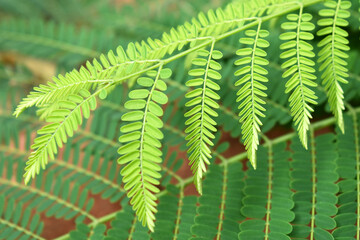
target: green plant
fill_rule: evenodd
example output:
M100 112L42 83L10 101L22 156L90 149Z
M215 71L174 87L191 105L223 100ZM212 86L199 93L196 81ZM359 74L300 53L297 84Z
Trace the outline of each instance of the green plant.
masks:
M112 40L103 34L97 34L93 50L86 41L91 35L91 31L74 32L73 27L44 22L40 12L37 20L29 23L19 20L5 20L0 27L0 49L12 49L37 57L54 59L60 73L73 64L82 66L65 74L60 74L51 81L34 88L15 109L16 120L10 117L9 106L19 102L13 96L23 95L24 82L6 83L1 91L5 103L1 108L0 148L1 192L6 193L2 206L25 204L48 217L71 219L76 218L77 229L59 239L304 239L359 239L360 225L360 164L358 119L359 77L357 36L350 35L358 32L357 2L339 0L259 1L234 1L222 8L199 13L198 17L165 33L160 29L161 39L149 38L145 41L129 42L126 48L119 47L83 64L84 60L97 55L99 51L105 51L101 42ZM41 223L28 225L26 219L17 225L24 212L20 209L12 213L8 211L1 215L0 237L13 240L22 233L23 238L41 239ZM94 204L89 192L115 203L121 202L122 209L99 218L91 210ZM227 130L235 139L242 138L246 151L228 157L229 144L221 138ZM292 118L296 131L271 139L265 134L277 124L289 124ZM4 60L1 75L3 79L31 78L31 73L8 67ZM185 178L179 170L184 163L175 153L186 149L193 177ZM197 198L184 193L192 180L200 196ZM317 136L317 131L337 122L336 135L333 131ZM311 123L312 114L318 119L330 110L335 116ZM103 5L105 13L99 20L106 22L105 14L115 14L110 6ZM43 125L30 147L33 127ZM84 1L90 12L101 7L90 1ZM4 1L8 13L13 14L11 4ZM20 145L19 133L24 136L26 147ZM116 35L116 26L108 25L110 31ZM29 154L24 173L21 166ZM111 228L107 230L104 223L111 221ZM163 25L170 17L164 13ZM97 23L85 20L96 29ZM248 158L251 165L240 164ZM149 34L155 29L150 23ZM119 171L115 158L122 167ZM348 112L343 114L346 104ZM27 30L28 25L35 27Z

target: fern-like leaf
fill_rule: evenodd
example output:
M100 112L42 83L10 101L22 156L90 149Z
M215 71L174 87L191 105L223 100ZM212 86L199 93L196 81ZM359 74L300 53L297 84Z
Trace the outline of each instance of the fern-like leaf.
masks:
M52 112L46 119L50 124L46 125L38 131L38 137L34 140L34 144L30 147L35 150L31 154L26 164L24 177L25 183L29 182L31 178L34 178L36 174L39 174L41 168L45 169L45 167L49 159L53 160L57 151L57 147L62 147L63 143L67 142L67 136L72 136L74 132L82 122L82 117L89 118L90 114L90 111L96 109L96 100L95 96L101 91L99 90L92 94L88 91L84 89L81 89L78 95L73 94L68 97L67 101L61 101L61 108Z
M293 194L290 187L290 178L289 173L290 169L289 162L290 153L286 151L286 143L274 145L270 144L267 148L259 147L258 157L262 167L256 170L249 169L246 173L244 193L246 195L242 198L243 206L241 211L244 216L250 219L241 223L240 228L239 239L289 239L287 235L292 231L292 227L290 223L294 219L295 215L291 210L294 205L292 198Z
M113 46L113 40L111 36L104 36L106 32L96 31L89 31L85 28L77 29L78 26L66 24L62 21L56 23L47 19L34 18L22 18L17 16L6 20L0 23L0 35L2 36L0 40L0 48L2 51L15 50L27 55L32 55L37 58L45 58L53 60L64 66L72 68L90 57L95 57L99 56L101 52L106 51Z
M80 71L74 70L71 72L64 75L59 75L53 78L53 82L48 82L47 85L40 85L39 87L35 87L33 91L25 98L19 104L14 112L14 116L18 117L24 110L33 106L42 107L46 109L46 114L42 114L43 118L47 117L54 110L60 108L59 103L60 101L65 100L72 94L78 94L82 89L89 90L96 87L100 84L108 83L112 83L114 80L108 80L111 74L111 71L104 70L102 66L94 59L93 66L88 62L87 64L88 70L83 67L80 68ZM50 107L57 103L58 104L55 109ZM99 76L98 77L96 71L99 71ZM101 58L105 61L107 59ZM107 66L108 63L103 65Z
M185 113L185 117L190 118L184 123L188 126L185 131L188 134L186 138L188 141L187 146L189 146L188 152L189 156L189 164L193 173L195 186L200 194L202 194L202 187L201 183L204 171L206 173L206 165L210 164L211 152L209 146L213 145L212 141L215 137L212 132L216 132L216 123L212 118L219 116L212 108L217 108L220 106L213 100L218 100L220 97L215 91L220 89L219 85L212 80L221 80L221 76L217 71L221 69L221 65L216 60L222 58L222 53L214 49L214 42L211 47L210 51L204 50L199 50L197 54L203 58L193 58L192 65L200 67L189 70L189 75L196 78L187 81L186 85L190 87L197 87L186 94L186 98L192 98L186 103L186 107L191 107L191 110Z
M108 240L129 239L133 239L150 240L150 236L148 233L148 228L142 226L140 222L136 221L136 217L126 199L121 202L122 210L115 215L115 219L111 221L111 228L107 232L106 236L103 240Z
M0 194L5 195L10 198L14 198L19 202L26 204L31 209L36 209L37 212L42 212L48 217L62 218L66 220L76 217L75 222L79 223L89 218L92 221L97 221L97 218L90 213L91 210L94 203L94 199L89 198L88 189L80 189L80 184L75 181L71 181L67 176L68 171L59 172L58 169L48 171L46 175L40 174L36 179L35 184L24 185L22 182L22 169L18 166L22 165L25 156L15 157L20 152L21 154L21 149L16 149L9 152L10 148L5 153L10 154L6 158L0 150L0 172L4 175L0 180ZM18 169L14 173L13 169Z
M316 33L320 36L326 36L319 42L318 46L322 48L320 52L318 61L322 64L319 69L324 73L321 76L323 85L324 85L329 101L330 109L337 119L338 125L342 132L344 132L344 123L342 111L345 109L344 104L344 96L341 84L347 84L348 71L346 59L348 58L348 54L345 52L350 49L348 45L349 41L347 40L348 34L346 30L342 29L343 27L347 27L349 23L346 19L350 16L349 8L351 7L351 2L349 1L338 0L337 2L332 0L328 0L324 3L327 8L319 11L319 15L324 17L318 21L318 26L324 27Z
M152 232L154 229L154 222L157 203L156 202L157 198L154 194L160 191L155 185L160 185L158 179L162 176L159 174L162 152L158 149L162 146L160 141L163 137L163 133L159 129L163 127L163 123L160 118L163 114L163 109L159 106L167 103L168 97L161 91L165 91L167 87L165 82L159 78L169 78L171 74L170 69L163 69L160 67L158 71L150 71L147 73L149 77L141 77L136 81L140 86L151 89L137 89L129 92L130 99L125 104L125 108L131 111L122 116L122 121L131 122L121 128L122 135L119 139L119 141L126 144L118 149L118 153L122 155L118 160L119 164L126 165L121 171L125 185L124 187L128 192L128 197L131 198L131 204L142 224L147 226Z
M286 93L292 92L289 99L291 110L291 114L294 119L294 123L297 127L297 130L301 141L304 147L307 148L307 134L310 125L311 113L313 109L310 104L318 104L315 100L317 98L314 91L310 88L318 86L314 81L317 77L312 74L316 71L313 67L315 64L310 58L314 57L313 48L307 41L311 40L314 38L313 34L309 32L315 28L314 24L311 23L312 15L308 13L303 13L303 7L302 5L298 14L291 14L287 15L288 22L282 23L282 28L290 31L280 35L280 39L286 41L279 47L285 51L280 56L282 59L289 59L282 64L282 68L287 69L283 74L283 78L290 77L286 84Z
M337 140L339 157L337 159L337 172L341 181L338 181L339 192L337 205L338 207L336 216L334 217L337 227L332 233L335 239L339 239L349 237L355 237L355 239L360 239L360 182L360 150L359 119L359 115L351 109L351 113L352 117L344 115L344 123L348 130L343 135L338 127L337 132Z
M268 47L269 43L264 38L270 34L265 30L261 30L261 23L260 21L256 30L246 30L245 35L249 38L241 38L239 42L251 46L248 48L242 48L237 51L237 55L242 56L243 57L235 62L236 65L246 65L235 72L235 76L242 76L235 84L235 86L241 86L240 90L237 92L238 98L235 100L240 103L239 107L240 111L239 115L242 126L242 130L243 140L245 144L249 159L253 167L256 169L256 153L259 143L259 139L258 134L260 131L261 122L259 117L266 117L263 113L265 109L262 105L266 104L262 98L268 96L263 91L267 89L262 83L269 81L265 76L269 72L261 66L268 65L269 62L264 58L267 54L262 48Z
M106 226L103 224L99 224L93 228L91 228L88 226L82 223L81 223L76 226L76 230L70 232L69 235L69 240L95 240L104 239L104 233L106 229Z
M12 198L8 200L2 195L0 198L0 239L14 240L17 239L29 239L45 240L40 235L43 230L44 224L40 220L40 216L37 214L31 216L31 210L20 203L16 203Z
M334 138L334 134L325 134L320 136L315 139L313 132L310 134L311 142L308 152L303 148L298 140L294 138L290 147L294 152L291 164L292 170L291 175L292 179L291 186L295 193L293 197L295 204L294 208L295 218L293 222L293 230L289 236L295 239L311 237L308 239L334 239L329 232L336 227L336 222L331 216L335 215L337 211L336 206L338 200L337 196L338 188L335 182L338 181L339 176L336 172L336 164L337 154L335 150Z
M230 168L226 162L223 167L215 164L211 166L204 182L204 194L198 199L197 215L195 218L195 223L191 229L194 237L190 238L192 240L209 239L237 239L238 229L238 222L244 220L244 218L240 211L242 205L241 200L243 196L243 189L244 185L243 176L242 165L238 163L233 164Z
M159 198L159 202L156 225L154 233L151 234L151 239L156 240L180 239L189 239L191 236L190 228L194 222L194 218L196 213L196 203L197 199L196 196L184 196L184 189L183 185L178 188L170 184L166 189L168 193L164 195Z

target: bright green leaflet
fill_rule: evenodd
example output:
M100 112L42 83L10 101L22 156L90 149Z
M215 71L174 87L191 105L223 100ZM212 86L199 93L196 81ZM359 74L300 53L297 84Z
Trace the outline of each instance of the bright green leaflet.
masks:
M220 96L214 90L221 90L212 80L223 79L219 72L222 67L217 61L223 55L220 51L214 50L219 41L249 28L258 26L257 30L244 32L251 39L243 38L242 43L253 45L250 61L250 68L245 66L244 73L240 69L239 76L250 70L250 82L243 85L238 94L240 103L240 122L242 123L243 137L252 165L256 167L256 150L259 143L260 122L259 117L263 117L264 107L265 87L257 81L266 82L266 70L261 67L268 63L263 52L258 49L268 47L267 32L259 28L267 21L299 9L299 15L288 14L289 22L282 25L284 29L293 29L297 31L284 33L280 37L286 41L281 47L286 50L280 57L291 58L283 64L283 68L288 68L282 76L289 77L285 92L292 92L290 96L290 109L302 143L306 147L312 109L309 104L315 104L316 94L309 87L315 87L311 57L315 54L306 42L313 39L311 32L315 27L310 23L311 15L303 12L305 7L320 2L308 0L294 3L287 1L233 3L223 9L211 10L206 14L200 13L197 18L163 34L161 40L157 39L127 44L127 48L118 47L115 53L110 51L77 70L59 76L46 84L35 88L20 104L13 114L17 116L27 108L36 105L39 109L40 117L50 123L38 131L38 136L34 141L33 150L26 165L25 182L27 183L53 160L58 151L68 140L96 107L97 97L106 98L111 91L126 81L132 83L136 78L141 88L129 92L130 101L125 103L125 108L132 110L123 115L122 120L133 122L122 130L121 142L127 144L119 148L120 157L119 163L127 165L122 169L123 182L139 219L153 231L155 218L157 194L161 167L157 164L162 162L160 150L163 133L159 130L162 126L162 121L158 117L163 115L161 108L155 106L167 103L167 97L163 92L166 88L165 83L157 86L163 68L180 58L195 53L205 58L193 58L192 65L205 67L190 70L189 74L194 77L202 77L201 81L194 79L188 81L190 87L199 87L187 93L187 97L192 98L186 106L195 106L184 115L188 118L186 131L190 164L194 175L194 181L199 193L202 193L201 181L213 151L210 147L213 143L217 113L212 109L217 109ZM323 17L331 17L319 21L317 25L326 26L331 25L319 31L318 35L328 35L318 45L325 47L320 51L318 61L322 63L320 70L324 70L322 77L324 86L328 96L330 107L338 122L340 129L344 130L342 112L344 108L343 91L339 83L346 83L347 71L344 61L348 56L339 50L348 50L347 32L340 28L348 25L345 19L348 15L349 1L326 1L325 6L335 11L323 9L318 13ZM145 74L149 74L154 80L143 80ZM310 229L311 236L322 230ZM249 80L247 74L243 80ZM331 49L330 58L327 52ZM239 85L245 83L240 80ZM152 150L145 151L147 147Z

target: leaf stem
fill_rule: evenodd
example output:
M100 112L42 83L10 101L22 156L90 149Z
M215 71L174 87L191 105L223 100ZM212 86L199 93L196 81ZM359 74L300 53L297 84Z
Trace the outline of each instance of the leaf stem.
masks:
M263 137L266 143L268 143L268 175L267 198L266 210L265 225L265 240L267 240L269 239L269 235L270 229L269 230L270 222L271 202L272 197L272 193L273 173L273 155L272 142L265 136Z
M316 202L317 182L317 178L316 161L317 163L315 145L316 145L315 141L314 130L311 126L310 128L310 132L311 152L311 164L312 176L311 180L312 184L312 190L311 209L310 234L310 240L314 239L315 222L316 208Z
M35 239L41 240L45 240L45 239L38 235L18 225L6 220L7 219L0 218L0 223L4 225L6 225L11 228L16 229L18 231L20 231L29 236Z

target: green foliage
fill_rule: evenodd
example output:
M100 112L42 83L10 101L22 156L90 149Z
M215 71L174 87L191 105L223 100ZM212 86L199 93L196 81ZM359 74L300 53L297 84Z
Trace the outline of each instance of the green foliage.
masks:
M60 66L64 66L67 69L75 65L77 66L82 62L90 57L98 57L102 51L109 51L109 47L113 47L113 39L109 38L104 39L104 33L99 31L88 31L84 28L77 34L75 26L66 24L65 23L58 25L53 22L45 22L40 19L31 19L30 21L23 19L11 19L0 23L0 31L2 38L0 39L1 49L6 50L12 49L17 50L23 54L32 55L36 57L47 58L57 61ZM95 45L96 49L92 46Z
M360 176L359 167L360 158L359 151L359 122L357 114L351 110L351 116L344 116L344 122L347 127L352 130L346 130L345 134L341 134L338 130L339 137L338 138L338 151L339 157L337 160L338 167L337 172L340 178L344 179L336 184L339 188L338 203L337 201L338 206L337 213L334 219L338 228L334 230L333 235L335 238L345 238L348 236L353 236L360 237L358 226L359 222L359 195L358 197L359 189ZM354 161L349 161L349 159L356 160ZM358 211L355 213L354 209Z
M297 238L305 238L310 235L310 238L321 239L334 239L328 231L336 228L336 221L330 217L336 215L337 211L336 204L338 200L336 195L339 190L336 184L339 177L336 171L336 162L337 156L333 134L325 134L315 138L312 135L309 151L304 151L302 147L295 141L292 142L291 149L294 151L293 160L291 164L294 171L291 172L292 181L291 186L296 192L293 197L295 204L294 208L295 218L293 222L294 229L290 237Z
M269 63L265 58L267 54L262 48L265 48L269 46L269 42L265 38L270 34L265 30L261 30L261 22L258 23L257 30L246 30L245 35L249 38L241 38L239 43L250 45L250 48L242 48L237 51L236 54L243 57L235 62L235 65L246 65L235 72L235 76L242 76L235 84L235 86L241 85L240 89L237 93L238 97L235 101L240 102L239 109L240 123L242 123L242 133L249 159L254 168L256 169L256 151L259 144L259 139L258 134L260 131L261 122L259 117L265 117L264 113L265 109L263 106L265 102L262 98L267 97L266 93L263 92L268 89L261 83L268 82L268 79L263 75L267 75L268 71L262 67L265 66Z
M198 214L195 218L195 223L191 229L195 237L189 238L193 240L220 238L225 239L236 239L238 231L238 222L244 220L244 218L240 212L241 205L241 200L243 196L242 189L244 184L243 181L243 173L241 168L241 164L237 163L230 167L225 161L223 166L214 165L210 168L210 172L204 182L204 192L198 201L199 205L196 212Z
M290 177L289 173L290 169L289 161L290 153L285 151L285 143L279 144L274 146L270 143L266 150L262 146L259 150L259 159L265 168L247 171L247 177L245 181L244 196L242 199L243 205L241 212L244 216L251 219L240 224L240 228L239 239L252 239L256 238L281 239L289 239L288 235L292 232L293 228L289 223L295 219L295 214L291 210L294 206L294 202L292 198L293 194L290 187Z
M145 240L150 239L147 228L142 226L140 222L136 221L136 217L133 213L130 206L126 202L121 206L123 206L123 210L117 213L114 220L111 223L111 227L107 232L107 236L103 239L107 240L124 239L143 239Z
M173 186L169 186L167 189L169 193L159 198L160 202L158 208L159 212L157 214L157 222L154 233L151 234L152 239L156 239L160 240L162 239L166 240L169 236L173 235L174 238L181 239L189 239L192 235L191 231L191 227L194 223L194 219L196 211L196 196L184 196L184 189L180 187L181 188L174 188Z
M103 224L96 225L96 227L92 228L82 223L78 225L75 231L71 231L70 234L70 240L92 240L103 239L104 237L104 235L103 235L106 229L106 226Z
M136 80L139 85L150 89L137 89L129 92L129 99L124 106L130 111L122 116L122 120L129 123L121 127L121 131L123 134L119 139L120 143L127 143L119 148L118 152L121 156L118 160L119 164L126 165L121 171L125 185L124 188L128 191L128 195L139 219L143 224L148 226L151 231L153 231L155 218L154 214L156 211L157 199L154 193L158 193L159 189L155 186L161 183L157 180L162 176L158 173L161 169L159 165L162 162L161 141L163 134L159 129L163 127L163 123L160 118L163 114L163 110L159 105L166 104L168 100L167 96L162 92L167 89L166 83L162 80L171 77L171 69L162 69L161 67L156 71L150 71L147 73L149 77L142 77Z
M161 3L142 2L135 8L128 6L120 11L104 2L83 0L73 6L60 6L54 0L36 2L33 6L25 1L17 9L12 1L0 0L1 11L6 13L6 21L1 16L0 31L0 50L13 57L9 50L25 55L55 61L57 77L35 88L14 108L37 76L30 73L26 62L9 63L6 56L0 59L0 205L4 212L0 216L0 224L6 223L12 230L0 228L0 236L10 239L19 237L41 239L42 225L37 214L76 222L76 229L58 239L313 239L346 239L359 238L359 172L358 107L360 78L357 11L359 4L341 0L333 1L306 0L298 2L280 0L234 1L225 7L202 12L208 1ZM279 125L290 125L292 118L297 132L269 139L265 134ZM246 152L230 156L225 131L237 140L243 140ZM103 208L104 201L120 204L119 208L101 216L92 205ZM336 121L339 127L335 133L321 134L315 130L327 131ZM180 9L178 18L164 10L163 6ZM138 16L155 7L161 9L151 17ZM330 110L336 117L317 121ZM191 196L192 181L201 197ZM72 22L79 5L82 10L77 20ZM188 6L197 6L198 16L187 22L196 13ZM114 48L113 35L123 47ZM183 166L187 150L190 167ZM28 21L32 9L37 19ZM8 206L17 206L16 211L4 210ZM249 159L251 164L243 165L238 161ZM62 15L69 11L68 25ZM45 126L37 131L38 136L32 140L40 124ZM241 148L233 143L231 152ZM141 40L149 35L162 37ZM351 111L343 115L344 105ZM28 158L25 176L22 169ZM184 172L184 168L192 170L193 175ZM80 69L64 73L74 66ZM59 14L51 10L59 6ZM12 119L11 110L18 118ZM84 62L93 56L99 58ZM316 123L309 123L314 116ZM133 14L127 20L126 13ZM319 37L313 38L316 30ZM49 9L47 13L38 9Z
M96 100L95 96L99 91L99 90L93 94L84 89L80 89L79 95L69 95L67 99L58 103L61 107L50 114L46 118L46 122L50 122L50 124L44 126L37 132L39 136L34 140L34 144L30 147L35 150L30 155L25 169L26 171L24 175L25 183L28 183L31 177L33 177L40 172L40 168L44 169L49 160L53 160L57 151L57 147L62 147L67 141L67 135L71 137L73 134L82 123L82 117L86 118L86 119L90 117L90 111L96 109Z
M344 133L344 126L342 110L344 110L344 103L343 101L344 97L342 88L340 84L345 84L349 82L345 79L348 77L346 60L349 55L345 52L350 49L348 45L349 41L347 40L348 34L346 30L341 29L349 25L347 19L350 15L348 10L351 6L351 2L342 0L338 1L333 1L329 0L324 3L326 8L319 11L319 15L323 18L318 21L318 26L324 27L316 33L319 36L326 36L317 45L323 49L319 52L319 58L318 60L321 64L319 70L323 72L322 77L323 81L322 82L328 95L330 107L331 110L337 119L340 128Z
M67 172L63 171L59 174L56 169L45 176L41 174L33 185L22 185L22 172L18 167L22 161L21 157L16 158L16 152L8 156L1 152L1 157L2 161L0 167L1 172L5 175L0 180L1 186L0 191L9 197L13 198L22 203L28 203L29 207L37 209L37 212L44 212L47 217L53 216L57 218L72 219L76 217L76 222L81 222L87 218L95 221L95 217L89 213L94 203L94 200L90 198L87 190L80 190L80 184L75 182L70 187L71 179L65 179ZM8 152L8 148L1 151ZM17 169L15 173L10 169ZM58 177L54 177L58 173Z
M310 120L312 118L311 113L314 109L308 104L317 104L315 100L317 98L314 91L311 89L318 85L313 81L317 78L313 74L316 70L312 67L316 64L308 58L314 58L313 46L307 42L314 38L313 34L308 32L314 30L315 26L310 21L312 18L311 14L303 13L303 7L301 6L299 14L291 14L287 15L288 22L286 22L281 25L284 30L294 30L281 34L279 39L287 41L280 46L280 48L285 51L279 56L282 58L291 58L282 64L282 68L287 69L283 74L283 78L290 77L286 84L286 93L292 92L289 99L291 110L291 114L294 119L294 123L297 127L300 139L305 148L307 148L307 131L309 130Z
M201 183L204 171L206 173L206 165L210 164L211 152L209 146L213 146L211 139L216 138L212 132L216 132L216 121L212 120L219 115L212 109L220 107L215 100L219 100L220 96L215 91L220 89L220 87L215 81L221 79L221 75L217 72L221 69L221 65L215 61L222 57L222 53L214 49L214 42L211 46L210 51L204 50L200 50L196 53L203 58L195 58L191 61L193 65L200 68L194 68L189 71L189 75L195 78L186 82L187 87L195 87L192 91L188 92L185 97L191 99L184 106L191 108L183 115L189 119L184 124L189 125L184 132L188 134L186 138L188 147L189 161L194 177L194 183L199 193L202 194L202 188Z
M24 240L29 239L44 239L39 236L43 229L43 224L40 220L39 215L31 216L31 211L20 203L16 203L13 199L6 201L5 197L1 196L0 199L0 205L3 206L0 210L0 239L20 239Z

